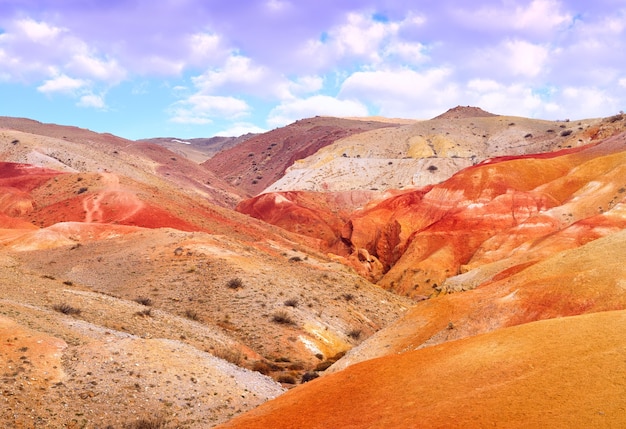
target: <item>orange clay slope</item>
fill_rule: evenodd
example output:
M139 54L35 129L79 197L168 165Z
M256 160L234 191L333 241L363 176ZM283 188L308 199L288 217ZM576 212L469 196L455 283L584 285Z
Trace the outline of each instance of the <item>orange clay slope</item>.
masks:
M353 428L483 428L487 427L518 428L591 428L622 427L626 419L626 336L622 335L626 327L626 311L615 311L536 322L491 333L428 348L364 362L298 387L250 412L218 427L222 429Z
M426 298L437 292L446 279L481 265L500 261L499 270L506 270L521 262L526 263L541 259L541 254L529 255L525 249L539 246L538 241L545 240L543 254L549 254L556 250L580 245L626 226L621 209L626 198L626 133L622 133L587 146L551 153L494 159L463 170L438 185L403 192L341 216L342 224L337 214L341 212L330 197L325 198L327 205L310 203L317 198L300 193L287 192L263 195L239 204L238 210L301 234L312 235L318 228L323 230L327 250L344 257L343 261L365 277L392 291L418 299Z

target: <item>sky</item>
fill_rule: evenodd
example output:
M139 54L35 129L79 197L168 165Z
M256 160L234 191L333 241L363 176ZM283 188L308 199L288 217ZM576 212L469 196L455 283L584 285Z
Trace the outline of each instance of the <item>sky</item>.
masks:
M303 118L319 115L342 116L373 116L428 119L458 105L478 106L492 113L555 120L610 116L626 109L626 0L435 0L104 0L0 0L0 115L22 117L105 132L131 139L158 137L194 138L268 131Z

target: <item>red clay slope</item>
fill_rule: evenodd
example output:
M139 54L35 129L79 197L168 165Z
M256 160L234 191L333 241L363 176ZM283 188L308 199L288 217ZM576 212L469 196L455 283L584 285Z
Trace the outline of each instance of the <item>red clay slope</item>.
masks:
M427 297L438 290L445 279L486 263L505 260L517 252L521 252L538 240L547 240L554 249L544 249L544 254L573 245L579 245L625 227L623 216L608 216L609 211L626 200L626 132L587 146L553 153L495 159L465 169L438 185L405 192L353 212L342 226L338 218L338 207L332 204L332 198L326 198L326 205L309 203L319 198L303 193L266 194L239 204L238 210L301 234L314 236L321 230L328 250L343 255L347 248L350 254L344 261L364 276L390 290L417 298ZM344 212L339 219L347 219Z
M230 149L221 152L205 162L202 165L230 184L240 189L249 196L256 195L283 176L285 170L297 160L313 154L320 149L344 137L378 128L400 126L401 124L373 121L364 121L326 117L317 117L308 119L299 120L292 124L254 137Z
M622 427L626 419L626 360L623 355L626 348L626 311L616 311L537 322L428 348L364 362L298 387L246 414L218 427L223 429L246 428L300 429L305 428L465 428L501 427L512 428L579 428Z
M46 228L63 222L78 222L86 225L110 225L114 231L121 225L149 228L169 227L185 231L203 231L218 234L227 234L234 238L259 239L270 236L278 240L287 234L279 229L234 212L171 189L143 184L128 178L111 173L65 173L23 164L0 162L0 229L4 229L3 235L14 237L7 229L33 230L41 227Z

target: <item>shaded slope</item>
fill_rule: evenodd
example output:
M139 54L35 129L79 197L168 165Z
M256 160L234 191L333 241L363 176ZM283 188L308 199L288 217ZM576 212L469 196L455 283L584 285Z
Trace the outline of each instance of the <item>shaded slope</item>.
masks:
M227 182L241 190L249 196L257 194L283 176L285 170L297 160L304 158L315 153L320 149L344 137L374 129L399 126L398 124L375 121L365 121L325 117L316 117L297 121L292 124L251 138L233 148L221 152L202 164L208 169Z
M389 428L412 427L439 428L475 428L495 426L512 428L545 427L620 427L626 416L626 401L623 395L626 382L625 340L622 332L626 327L626 312L618 311L538 322L428 348L365 362L351 367L339 373L316 380L219 427L224 428Z
M304 190L325 192L329 191L370 190L384 191L426 186L442 182L460 170L490 158L505 156L519 156L532 153L550 152L582 146L611 135L624 128L622 115L604 120L592 119L577 121L549 121L517 117L481 115L476 117L461 113L423 121L419 121L399 127L380 129L349 136L323 148L314 154L294 163L279 180L267 187L264 192Z
M68 172L107 172L128 177L146 185L169 189L174 192L186 191L221 206L232 207L240 200L239 191L224 182L207 170L200 167L195 163L160 146L145 142L134 142L108 134L99 134L88 130L51 124L45 124L27 119L0 117L0 160L33 165Z
M143 139L136 141L140 143L153 143L164 147L176 154L189 159L195 163L200 164L213 156L222 150L229 149L256 135L251 133L237 137L227 137L219 136L207 138L200 138L184 139L169 137L163 137Z

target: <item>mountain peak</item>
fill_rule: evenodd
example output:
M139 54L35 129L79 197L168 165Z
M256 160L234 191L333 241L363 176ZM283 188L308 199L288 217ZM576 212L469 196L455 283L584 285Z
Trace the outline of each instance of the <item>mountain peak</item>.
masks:
M468 106L461 106L459 105L432 119L459 119L475 117L487 117L498 116L498 115L488 112L478 107Z

